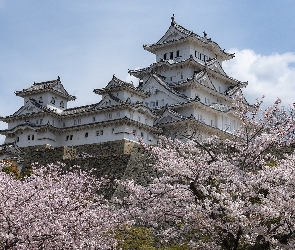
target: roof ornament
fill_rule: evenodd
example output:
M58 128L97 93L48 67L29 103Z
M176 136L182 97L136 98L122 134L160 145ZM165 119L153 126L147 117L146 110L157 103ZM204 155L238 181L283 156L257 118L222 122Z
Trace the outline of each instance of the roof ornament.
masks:
M205 38L207 38L207 33L204 31L203 33Z
M58 76L57 79L57 81L60 81L60 76Z
M174 19L175 17L173 13L173 16L171 18L171 26L174 26L175 22Z

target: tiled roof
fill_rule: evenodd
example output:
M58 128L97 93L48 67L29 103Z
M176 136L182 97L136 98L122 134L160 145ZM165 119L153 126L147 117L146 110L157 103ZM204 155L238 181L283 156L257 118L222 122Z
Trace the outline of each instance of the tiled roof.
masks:
M170 87L163 79L163 77L157 74L153 73L151 73L149 79L147 81L151 78L153 78L162 86L170 92L182 98L183 98L187 99L187 95L186 97L185 95ZM142 90L144 86L143 84L140 88L140 90Z
M151 64L149 67L144 68L136 70L129 70L129 74L133 75L136 77L142 78L143 76L148 74L152 72L156 72L158 67L162 67L160 66L165 65L172 67L177 66L184 66L187 64L192 64L197 67L200 71L206 69L208 73L212 74L225 80L235 85L240 84L247 85L247 82L242 82L233 78L216 71L215 70L210 68L205 64L205 65L201 64L192 57L179 61L169 60L163 60L159 62Z
M34 82L34 83L31 87L24 89L20 91L16 91L15 94L18 96L24 97L24 96L35 93L43 93L49 91L51 91L66 98L67 98L68 101L75 100L76 98L75 96L69 95L69 94L65 89L62 84L60 80L60 77L59 77L55 80L53 80L44 82L40 82L38 83Z
M221 50L220 46L215 42L210 39L212 38L207 38L207 35L204 31L204 36L202 37L192 31L191 31L176 23L173 15L172 19L171 24L169 28L165 34L157 43L151 44L143 45L144 49L145 49L153 53L154 53L155 48L160 47L161 47L166 44L171 44L180 42L186 39L192 39L204 45L202 46L208 47L213 50L225 59L227 60L233 58L235 54L232 54L228 53L223 50ZM168 35L173 28L182 34L181 38L174 40L176 39L166 40L168 41L163 41L166 35Z
M100 94L109 93L109 92L119 88L123 88L128 89L133 92L136 92L137 94L145 96L145 94L141 91L138 89L134 87L133 83L129 83L121 80L114 75L113 74L112 80L108 83L106 87L101 89L94 89L93 92L97 94Z

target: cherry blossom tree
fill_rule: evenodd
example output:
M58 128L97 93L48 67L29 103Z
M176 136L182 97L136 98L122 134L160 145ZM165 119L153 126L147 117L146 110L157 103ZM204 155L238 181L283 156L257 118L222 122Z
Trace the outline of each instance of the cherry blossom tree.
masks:
M64 173L62 171L63 165L51 165L47 167L35 167L32 174L22 179L16 179L14 175L5 173L0 170L0 243L1 249L115 249L116 243L114 236L114 230L121 224L123 216L117 213L115 208L109 204L106 200L96 194L97 188L98 190L105 180L98 180L78 169ZM0 165L0 169L7 168L7 163L3 162Z
M159 142L155 147L142 144L150 153L155 162L153 166L159 173L150 184L143 186L131 180L120 182L131 193L122 202L138 225L148 227L160 241L182 244L188 243L194 249L295 249L295 154L291 153L283 155L279 152L293 143L294 121L290 113L282 112L280 108L280 100L276 101L274 105L262 111L260 102L251 107L245 105L239 97L235 105L236 115L240 117L241 123L233 138L222 141L216 137L212 137L203 142L196 141L192 139L185 142L163 138Z

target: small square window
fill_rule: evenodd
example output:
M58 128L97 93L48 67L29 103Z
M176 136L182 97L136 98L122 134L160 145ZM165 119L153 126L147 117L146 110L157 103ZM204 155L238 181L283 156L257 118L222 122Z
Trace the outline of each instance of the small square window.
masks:
M66 136L66 141L70 140L69 139L69 135Z
M88 136L88 132L85 133L85 138L89 137Z
M70 135L70 140L74 139L73 138L73 135Z
M28 140L30 140L30 135L28 135Z

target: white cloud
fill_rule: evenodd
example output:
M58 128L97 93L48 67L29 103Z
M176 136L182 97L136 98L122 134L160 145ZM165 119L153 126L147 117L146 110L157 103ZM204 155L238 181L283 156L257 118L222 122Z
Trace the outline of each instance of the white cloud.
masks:
M229 53L235 53L235 58L223 64L224 70L231 76L242 81L248 81L248 86L243 91L250 103L254 102L256 98L260 99L264 94L266 104L269 105L275 101L277 97L281 98L283 102L286 106L295 102L294 90L295 70L295 54L293 53L275 54L264 56L257 54L252 50L247 49L243 50L231 49Z

